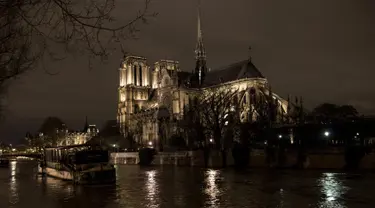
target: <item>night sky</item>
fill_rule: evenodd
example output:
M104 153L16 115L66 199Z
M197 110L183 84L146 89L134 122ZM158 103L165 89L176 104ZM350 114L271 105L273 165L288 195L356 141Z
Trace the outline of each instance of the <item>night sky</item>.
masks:
M282 96L289 94L303 96L306 106L310 108L322 102L331 102L341 104L352 104L362 113L375 115L375 85L373 81L375 74L375 1L371 0L258 0L202 0L202 21L204 41L207 53L208 67L212 69L248 58L248 46L251 45L253 62L269 80L274 91ZM122 57L121 53L114 53L106 64L98 65L92 70L88 69L86 56L75 57L59 62L45 62L48 71L61 72L55 76L46 75L44 71L40 69L29 72L11 83L7 97L7 104L1 124L1 140L14 142L24 137L26 131L35 132L46 116L58 116L72 129L82 129L87 114L89 122L101 126L107 120L116 119L117 102L118 68ZM147 57L149 65L160 59L171 59L180 61L182 71L191 71L194 66L194 51L197 31L197 0L154 0L150 9L160 14L147 25L142 25L138 40L128 40L124 49L133 54ZM143 2L139 0L119 0L117 4L118 10L116 14L118 20L127 20Z

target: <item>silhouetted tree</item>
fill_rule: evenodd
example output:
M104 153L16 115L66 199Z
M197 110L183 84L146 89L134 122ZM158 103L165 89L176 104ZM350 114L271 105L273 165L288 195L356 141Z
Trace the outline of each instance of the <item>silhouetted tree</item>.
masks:
M266 137L267 129L271 128L271 124L277 122L278 114L281 108L277 99L271 96L272 92L267 88L259 86L256 91L250 89L250 104L250 108L246 111L239 98L243 93L233 89L209 89L197 95L189 102L189 106L185 107L184 114L182 121L182 128L191 135L192 138L202 138L203 142L211 137L214 141L216 148L230 147L234 139L236 141L247 145L250 137L263 141L268 138ZM241 121L241 115L243 115L248 113L248 122Z
M338 121L343 121L349 118L353 118L358 117L358 112L353 106L349 105L344 105L340 106L335 104L328 103L324 103L314 108L311 114L314 119L319 122L326 123Z
M181 135L177 134L173 134L175 135L172 135L168 142L168 145L171 147L179 149L179 150L182 149L186 148L186 143L184 139Z
M354 118L359 116L359 114L356 108L353 107L355 106L349 105L343 105L338 108L338 110L339 118L344 119L351 118L355 117Z
M117 135L121 134L120 133L120 131L119 126L116 120L110 120L106 122L103 127L99 132L99 135L103 137Z
M208 137L213 139L216 148L219 149L226 148L222 145L224 145L223 137L230 118L236 116L238 104L237 95L238 91L231 89L211 89L202 93L198 99L198 103L200 103L195 106L195 110L200 112L202 123L205 129L205 132Z
M60 119L56 117L47 117L43 122L38 132L43 134L37 139L42 139L44 145L56 145L60 140L65 139L66 133L67 128L64 122Z
M198 105L197 99L195 99L195 102L193 101L187 106L184 107L184 113L182 119L178 121L178 126L183 135L187 138L187 143L190 148L193 148L199 146L204 145L206 140L205 132L205 128L203 125L201 117L201 112L194 106Z
M89 58L98 57L103 60L107 58L113 48L109 43L116 42L120 45L125 39L134 38L137 31L136 27L138 23L142 22L147 23L147 18L155 15L155 13L148 13L148 7L151 0L145 0L145 6L138 12L134 18L126 22L120 22L113 16L116 0L87 0L85 1L77 0L1 0L0 6L0 86L9 79L19 75L34 67L38 60L45 58L51 58L54 60L60 60L69 54L74 52L83 53L88 53ZM120 10L124 10L123 6Z
M116 0L6 0L0 0L0 94L4 91L9 80L23 74L29 70L34 69L38 66L42 68L49 74L57 74L47 70L44 66L44 60L51 60L56 61L64 59L69 55L87 55L90 68L94 59L98 59L104 61L119 45L124 53L122 45L126 39L135 38L135 35L138 31L136 26L140 23L146 23L149 18L157 14L148 12L149 6L151 0L144 0L144 6L136 13L134 17L124 22L118 21L114 16L115 7ZM125 7L120 7L121 13L130 13ZM4 100L0 96L0 101Z
M4 150L2 151L6 151L10 150L10 145L5 143L1 141L0 142L0 149Z
M65 124L60 118L56 117L47 117L43 122L40 128L39 127L39 132L40 132L46 135L54 134L55 133L57 129L61 129L65 128Z

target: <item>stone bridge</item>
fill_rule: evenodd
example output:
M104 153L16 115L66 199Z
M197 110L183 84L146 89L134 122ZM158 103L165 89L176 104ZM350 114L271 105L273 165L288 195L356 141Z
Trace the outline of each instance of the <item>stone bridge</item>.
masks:
M22 152L12 152L8 153L4 153L0 155L0 157L5 157L9 158L16 157L26 157L40 159L42 155L43 154L38 153L34 153Z

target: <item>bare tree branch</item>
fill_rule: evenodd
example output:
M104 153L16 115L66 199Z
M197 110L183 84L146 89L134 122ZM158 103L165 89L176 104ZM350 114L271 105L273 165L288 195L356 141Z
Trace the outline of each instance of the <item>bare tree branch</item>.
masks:
M135 17L124 23L118 22L114 17L115 6L116 0L88 0L84 1L80 0L0 0L0 82L1 86L5 82L33 68L44 59L61 60L71 54L79 53L82 54L88 54L90 60L98 57L101 60L106 60L108 56L116 47L110 45L114 43L120 45L124 40L136 37L138 23L147 23L147 19L155 16L157 14L148 12L151 0L144 0L144 5L142 9L136 13ZM48 74L55 74L49 72L45 69Z

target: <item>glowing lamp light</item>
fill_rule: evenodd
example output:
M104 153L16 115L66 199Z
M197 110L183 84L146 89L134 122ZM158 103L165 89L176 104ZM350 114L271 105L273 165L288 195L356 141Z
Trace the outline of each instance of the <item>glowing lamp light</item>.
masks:
M113 143L113 147L116 147L118 145L114 144Z
M281 139L282 137L281 133L280 135L277 137Z
M148 143L149 146L152 146L153 144L150 140Z
M212 143L213 143L213 139L208 140Z
M328 137L330 134L330 132L326 131L324 132L324 136Z

